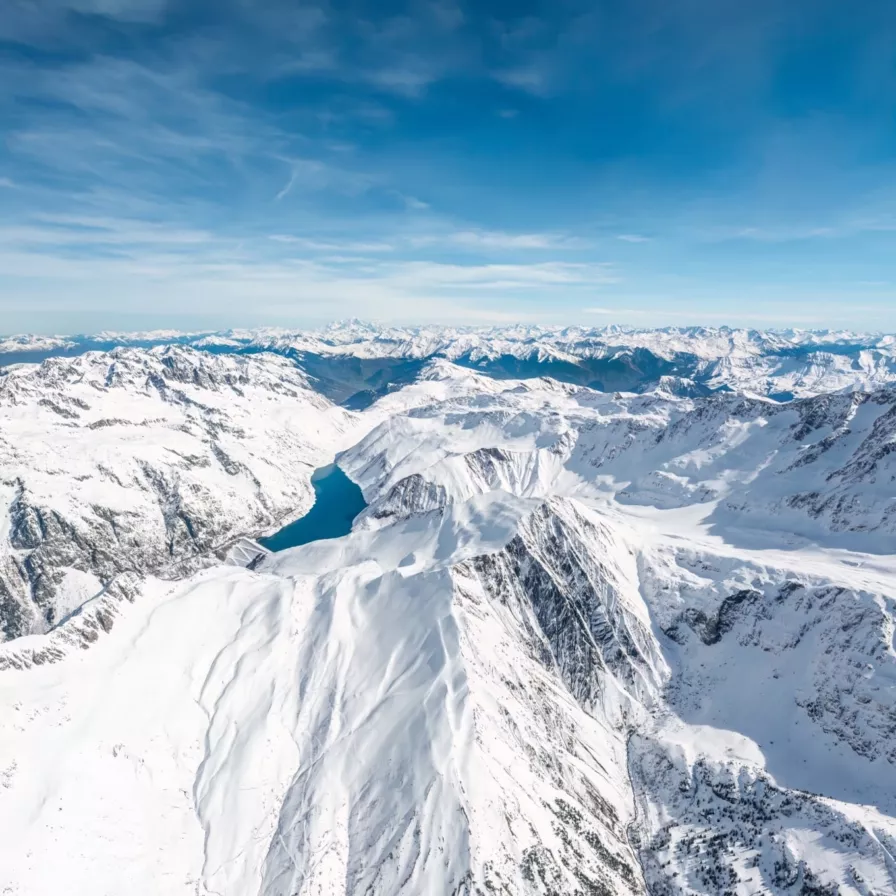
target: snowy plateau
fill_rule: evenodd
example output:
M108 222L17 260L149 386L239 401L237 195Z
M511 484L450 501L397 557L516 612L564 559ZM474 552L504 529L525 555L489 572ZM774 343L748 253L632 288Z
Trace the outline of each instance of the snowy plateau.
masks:
M711 329L384 328L352 321L311 332L276 330L9 338L0 342L0 890L4 896L586 896L752 894L893 896L896 884L896 337L853 333ZM255 541L308 512L314 498L310 475L333 461L362 489L366 506L345 535L270 554Z

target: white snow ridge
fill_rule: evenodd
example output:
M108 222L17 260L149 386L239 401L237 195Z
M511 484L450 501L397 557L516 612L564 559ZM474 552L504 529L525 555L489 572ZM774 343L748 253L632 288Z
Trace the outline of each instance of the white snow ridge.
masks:
M4 351L66 354L0 369L0 480L5 508L0 571L0 894L100 896L697 896L888 896L896 892L896 408L890 338L719 330L385 330L353 323L320 331L102 337L120 346L78 354L78 339L12 340ZM335 459L368 502L347 534L271 553L258 540L307 511L314 499L309 475Z

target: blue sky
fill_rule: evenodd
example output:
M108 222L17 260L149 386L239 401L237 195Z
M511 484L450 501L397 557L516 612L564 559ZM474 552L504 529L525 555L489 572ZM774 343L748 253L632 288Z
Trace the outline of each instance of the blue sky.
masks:
M521 0L302 3L262 0L5 0L0 21L0 331L72 332L169 326L184 328L314 324L345 315L396 321L688 324L896 329L896 3L822 0L632 0L532 3Z

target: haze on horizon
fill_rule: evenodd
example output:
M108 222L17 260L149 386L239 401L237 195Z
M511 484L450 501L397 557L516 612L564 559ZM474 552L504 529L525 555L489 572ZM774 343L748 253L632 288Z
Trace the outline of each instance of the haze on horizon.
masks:
M896 330L896 120L896 7L886 2L659 2L329 2L160 0L9 0L0 19L2 139L0 143L0 315L3 332L67 333L156 328L203 329L264 325L309 326L348 316L400 322L673 325L679 324Z

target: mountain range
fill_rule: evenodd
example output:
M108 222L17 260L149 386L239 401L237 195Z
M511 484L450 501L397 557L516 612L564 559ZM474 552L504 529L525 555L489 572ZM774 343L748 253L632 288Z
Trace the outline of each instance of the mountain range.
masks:
M278 330L11 338L0 345L0 487L5 493L0 563L0 701L6 735L0 741L0 881L9 893L430 896L779 894L883 896L896 891L896 337L838 332L588 328L388 328L352 321L310 333ZM307 512L314 500L311 473L334 461L362 491L366 505L347 534L270 554L254 541Z

